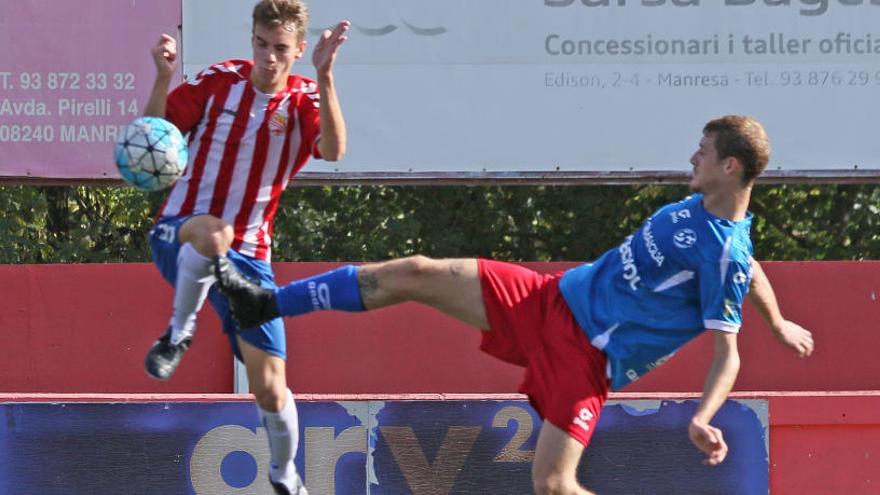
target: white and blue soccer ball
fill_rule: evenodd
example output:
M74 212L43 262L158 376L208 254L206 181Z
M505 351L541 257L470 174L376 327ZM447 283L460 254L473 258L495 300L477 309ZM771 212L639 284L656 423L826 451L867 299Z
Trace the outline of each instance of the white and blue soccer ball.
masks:
M115 162L123 179L129 184L143 191L155 191L170 187L183 173L187 164L188 154L185 140L180 131L169 121L158 117L144 116L136 119L125 127L115 146Z

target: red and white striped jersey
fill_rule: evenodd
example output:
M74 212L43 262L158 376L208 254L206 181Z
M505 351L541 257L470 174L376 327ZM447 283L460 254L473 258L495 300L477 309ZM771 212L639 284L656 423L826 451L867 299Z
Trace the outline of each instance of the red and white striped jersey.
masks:
M320 158L316 145L320 130L319 108L320 104L317 83L298 75L289 75L287 87L274 95L267 95L256 89L250 79L253 61L230 60L213 65L201 72L196 78L177 87L168 95L166 117L185 134L189 133L189 162L185 173L174 185L158 216L163 217L210 214L224 220L234 228L233 250L263 260L270 260L273 222L280 198L291 177L297 173L312 155Z

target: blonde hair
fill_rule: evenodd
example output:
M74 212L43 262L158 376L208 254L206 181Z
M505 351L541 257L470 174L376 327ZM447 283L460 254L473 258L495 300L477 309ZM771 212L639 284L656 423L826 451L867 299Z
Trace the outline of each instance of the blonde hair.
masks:
M272 28L278 26L282 26L285 30L296 33L298 41L304 41L307 28L309 15L307 5L301 0L262 0L255 5L253 12L253 24L252 28L259 24L260 25Z

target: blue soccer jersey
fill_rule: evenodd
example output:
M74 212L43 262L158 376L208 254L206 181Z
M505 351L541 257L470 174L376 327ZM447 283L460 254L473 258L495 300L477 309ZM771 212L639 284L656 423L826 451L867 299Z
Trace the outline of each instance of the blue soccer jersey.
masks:
M606 353L610 368L612 389L617 390L664 363L683 345L707 329L738 333L742 320L742 304L751 279L751 257L753 249L749 234L752 216L736 222L716 217L704 209L702 194L695 194L679 202L667 205L656 212L632 235L619 246L608 251L595 261L566 271L560 281L560 290L580 325L593 345Z

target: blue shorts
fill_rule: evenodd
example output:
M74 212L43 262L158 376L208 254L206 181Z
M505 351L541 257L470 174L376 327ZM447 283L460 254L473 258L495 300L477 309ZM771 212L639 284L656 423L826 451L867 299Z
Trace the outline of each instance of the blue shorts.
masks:
M281 318L276 318L257 327L248 329L239 329L229 311L228 300L213 286L209 292L208 299L222 321L223 329L227 335L233 352L238 359L243 361L236 337L240 336L243 340L257 348L286 360L286 345L284 324ZM148 235L154 262L164 277L173 287L176 283L177 271L177 258L181 245L178 239L178 233L181 226L194 216L161 218L153 227ZM260 286L273 289L277 288L270 263L241 254L233 250L229 250L227 256L241 273L252 280L259 281Z

